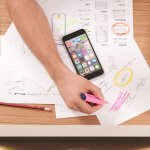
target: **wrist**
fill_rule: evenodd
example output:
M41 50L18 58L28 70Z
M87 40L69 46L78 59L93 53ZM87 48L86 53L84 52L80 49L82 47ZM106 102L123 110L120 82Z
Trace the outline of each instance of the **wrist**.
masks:
M71 71L63 64L58 64L60 65L56 65L58 66L54 68L56 69L49 69L49 71L48 71L51 77L54 81L56 84L57 84L65 78L63 77L69 76L67 75L71 73Z

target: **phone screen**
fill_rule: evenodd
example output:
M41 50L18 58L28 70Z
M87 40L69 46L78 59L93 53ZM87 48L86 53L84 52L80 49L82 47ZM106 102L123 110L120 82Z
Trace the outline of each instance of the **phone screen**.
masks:
M78 34L75 34L75 37L71 36L73 38L65 40L64 42L67 49L75 67L78 74L87 78L88 79L90 79L99 75L103 74L103 70L101 65L97 57L91 44L87 35L87 34L82 31L81 34L78 30ZM78 35L79 34L81 35Z

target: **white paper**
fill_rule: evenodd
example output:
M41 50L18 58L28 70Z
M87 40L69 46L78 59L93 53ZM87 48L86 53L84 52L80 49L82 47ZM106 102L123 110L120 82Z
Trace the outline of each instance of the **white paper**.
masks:
M2 81L0 86L0 90L4 92L2 100L8 102L19 103L23 103L52 104L64 104L63 100L60 95L56 98L54 97L59 93L55 84L48 74L44 67L42 65L39 61L31 52L25 44L16 29L14 24L12 24L6 34L2 41L2 48L0 60L0 64L1 70L0 69L1 75L1 79ZM16 73L22 74L22 78L26 78L27 73L28 75L28 79L36 81L41 87L47 90L47 94L43 95L35 94L30 94L30 96L26 95L22 96L18 94L14 95L16 94L10 95L7 90L6 83L10 80L11 74L18 74ZM75 72L75 70L71 61L67 53L60 52L60 54L65 64L74 72ZM62 47L61 45L59 48L59 44L58 47L60 51ZM16 81L18 81L18 78L16 78ZM11 99L10 101L10 97L11 95ZM10 76L7 75L10 74Z
M10 71L20 71L32 73L48 73L36 57L30 52L28 52L29 50L23 41L21 37L17 31L17 30L14 24L11 24L11 25L5 35L2 40L2 55L5 59L5 64L7 65L5 68Z
M60 118L77 117L80 116L86 116L89 114L82 113L78 111L73 110L68 107L65 105L56 104L55 107L56 117L57 119Z
M97 81L95 81L95 84L101 88L104 94L105 98L109 103L108 105L104 105L104 107L97 112L97 116L101 124L108 125L116 125L124 122L150 109L150 95L149 91L150 87L150 70L148 65L145 60L136 43L134 41L134 52L127 53L113 54L109 57L111 57L111 61L109 61L105 68L107 69L106 73L107 75L105 79ZM117 59L116 55L121 57Z
M1 82L0 89L1 93L3 93L0 97L2 102L17 103L31 103L36 104L34 103L41 104L52 104L54 103L49 93L50 88L46 79L48 75L41 74L41 75L39 74L37 78L37 74L33 73L32 74L28 73L18 72L7 72L7 75L5 71L4 73L1 73Z
M103 76L90 80L95 84L101 88L104 94L105 98L109 103L97 112L97 116L101 123L101 124L114 125L119 124L150 109L150 96L149 92L150 84L150 73L149 68L135 42L133 43L133 21L132 0L124 0L120 1L116 0L79 0L73 1L67 0L57 1L39 0L39 2L47 16L58 48L59 53L64 62L71 70L75 71L63 45L61 39L64 35L82 28L86 29L87 32L104 69L105 73ZM46 104L50 103L63 104L61 105L56 105L56 117L59 118L80 116L87 115L82 113L70 110L64 103L55 85L48 75L47 72L41 64L28 48L18 33L14 25L12 24L2 41L2 49L0 58L1 76L1 82L0 89L3 94L1 96L1 100L6 102L21 103L40 103Z
M12 24L6 34L1 41L1 46L0 65L1 71L0 69L1 76L0 80L1 82L0 86L0 90L3 94L0 97L1 97L1 101L5 102L16 103L24 103L43 104L54 104L61 103L61 100L55 100L51 98L50 93L51 88L54 86L54 83L44 68L40 63L35 57L36 56L23 54L21 44L22 46L23 42L14 25Z
M96 49L110 48L114 47L115 48L119 48L123 49L129 47L134 43L132 43L133 35L133 15L132 0L120 0L122 1L114 0L74 0L76 1L64 0L59 1L54 0L48 1L38 0L39 3L42 7L49 20L55 40L57 45L61 45L61 39L64 35L72 32L82 28L86 30L93 44Z
M1 40L3 37L4 36L0 35L0 56L1 54Z
M122 123L150 109L150 95L149 91L150 85L150 71L149 67L135 41L134 43L134 50L131 50L131 52L114 54L105 56L105 74L103 77L99 77L92 80L93 83L101 88L105 98L109 103L110 104L105 105L98 111L96 113L99 120L102 125L117 125ZM60 105L56 105L55 107L56 113L56 117L59 118L74 117L81 116L85 116L88 114L78 113L70 109L66 106ZM115 84L114 81L114 77L118 74L119 70L125 71L120 76L119 84L117 79L115 79ZM117 100L118 97L118 102Z
M66 34L82 28L86 29L87 32L94 46L96 51L100 52L105 49L110 49L107 47L118 47L125 48L131 46L131 39L133 35L132 10L132 1L128 0L119 2L118 1L98 0L91 1L87 0L82 1L78 0L74 1L67 0L59 1L51 0L53 1L43 0L37 0L43 9L47 16L58 48L59 53L64 62L71 70L75 72L75 70L62 43L61 38ZM32 101L33 94L31 98L27 97L29 96L20 97L20 95L13 95L13 101L18 103L20 99L20 103L41 103L64 103L59 93L57 88L54 84L52 80L48 77L47 72L36 57L32 53L28 48L15 28L13 23L8 30L3 40L2 48L3 50L0 64L2 73L5 69L5 73L8 74L11 72L28 73L33 81L33 75L34 77L34 82L36 76L42 76L46 79L44 82L40 80L36 81L40 86L44 83L47 85L48 82L49 86L49 93L54 101L49 100L49 96L44 97L40 95L39 97L33 96L37 100ZM119 23L122 22L127 25L130 29L128 33L122 36L116 34L114 31L119 32L119 33L127 29ZM4 83L1 87L4 91L3 99L9 102L9 95L6 88ZM112 31L112 25L117 24L114 28ZM17 101L15 101L15 98L18 99ZM43 100L40 102L39 99ZM120 11L122 12L120 16ZM42 86L44 89L46 88Z

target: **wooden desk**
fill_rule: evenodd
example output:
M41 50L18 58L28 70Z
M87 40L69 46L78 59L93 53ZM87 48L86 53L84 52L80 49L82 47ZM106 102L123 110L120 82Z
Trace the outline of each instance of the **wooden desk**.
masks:
M0 124L55 124L59 125L80 124L99 124L98 120L97 120L96 116L80 117L75 118L59 119L55 120L55 114L53 113L44 112L33 110L28 110L19 108L15 108L0 106ZM150 15L149 17L150 11L150 1L148 0L134 0L134 28L135 38L144 55L146 59L150 66ZM5 0L0 0L0 34L4 34L9 26L11 22L11 20L9 17L5 4ZM140 125L142 124L147 125L145 124L150 125L150 111L139 116L124 123L122 124L127 125L132 124L136 125ZM54 110L54 106L52 105L47 105L50 107Z

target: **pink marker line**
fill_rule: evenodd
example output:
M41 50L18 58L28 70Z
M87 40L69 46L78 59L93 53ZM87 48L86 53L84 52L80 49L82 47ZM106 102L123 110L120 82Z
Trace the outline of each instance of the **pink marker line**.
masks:
M121 92L120 92L118 97L117 98L117 99L113 105L110 109L110 111L113 111L119 100L120 100L123 93Z
M117 99L113 105L109 110L110 111L115 111L119 110L124 103L128 98L130 94L129 95L128 91L124 92L126 93L120 92L118 97L117 98Z
M122 101L118 104L118 108L114 109L114 111L115 111L119 110L124 103L126 101L130 94L128 92L125 98L124 96L124 100L123 98Z

